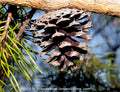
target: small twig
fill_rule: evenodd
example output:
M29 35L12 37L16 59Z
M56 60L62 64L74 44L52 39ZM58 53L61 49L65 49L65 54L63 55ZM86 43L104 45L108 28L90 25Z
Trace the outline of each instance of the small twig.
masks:
M34 9L33 8L30 12L30 14L29 14L27 19L25 21L23 25L18 33L16 37L16 40L19 41L20 39L20 37L23 33L26 27L30 21L36 10Z
M3 69L0 69L0 78L3 73Z
M8 15L6 23L4 32L2 36L2 37L3 43L5 39L7 34L7 29L9 25L12 18L12 12L9 12Z
M3 76L2 81L6 80L5 79L5 75L6 76L5 72L3 72ZM3 87L5 85L1 83L0 85Z

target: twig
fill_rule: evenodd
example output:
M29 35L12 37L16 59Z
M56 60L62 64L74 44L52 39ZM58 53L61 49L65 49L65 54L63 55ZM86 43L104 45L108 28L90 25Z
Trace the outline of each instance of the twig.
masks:
M23 33L26 27L30 21L36 10L34 9L32 9L29 14L28 17L25 21L23 25L18 33L16 37L16 40L19 41L20 39L20 37Z
M3 76L2 81L6 80L5 79L5 75L6 76L5 72L3 72ZM3 87L4 86L1 82L1 86Z
M7 29L9 25L12 18L12 12L9 12L8 15L6 23L4 32L2 36L2 43L4 43L7 33Z

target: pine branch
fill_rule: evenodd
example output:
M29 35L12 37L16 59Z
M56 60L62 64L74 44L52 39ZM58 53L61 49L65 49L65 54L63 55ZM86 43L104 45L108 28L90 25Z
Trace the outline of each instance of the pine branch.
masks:
M19 6L24 6L33 8L38 9L45 10L43 11L48 11L61 8L66 7L74 7L78 9L83 9L88 11L92 11L92 12L104 14L117 16L120 17L120 1L118 0L0 0L0 3L3 4L7 4Z
M30 12L30 15L29 13L28 17L23 24L23 25L18 33L16 37L16 40L19 41L20 39L20 37L23 33L25 29L32 17L36 10L34 9L33 8Z
M9 12L8 15L5 26L5 28L4 32L2 36L2 42L3 44L6 37L7 33L7 29L9 26L10 22L12 18L12 12Z

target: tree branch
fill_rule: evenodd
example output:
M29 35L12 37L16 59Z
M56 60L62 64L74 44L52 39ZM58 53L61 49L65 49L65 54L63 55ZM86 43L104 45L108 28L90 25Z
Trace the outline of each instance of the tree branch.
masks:
M36 10L34 9L32 9L29 14L27 18L21 28L16 37L16 40L19 41L20 39L20 37L23 33L25 29L32 17Z
M104 14L117 16L120 17L120 1L118 0L0 0L0 3L3 4L8 4L21 6L32 7L30 8L40 9L45 11L49 11L55 9L57 9L65 7L74 7L78 9L83 9L88 11L92 11L92 12Z
M14 8L14 6L10 6L9 9L8 17L7 18L5 26L4 32L2 36L2 44L1 45L3 46L6 38L7 32L9 30L7 30L11 21L12 17L12 8Z

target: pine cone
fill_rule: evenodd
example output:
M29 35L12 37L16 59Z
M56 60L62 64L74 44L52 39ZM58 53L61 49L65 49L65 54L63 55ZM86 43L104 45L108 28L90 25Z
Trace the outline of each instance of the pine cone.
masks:
M44 32L41 33L37 32L34 33L35 43L36 44L44 47L43 51L39 54L42 56L48 53L54 49L56 51L53 51L51 55L46 59L46 62L51 62L51 65L55 66L59 66L59 64L62 72L65 69L67 69L68 73L70 73L71 68L77 69L77 67L75 63L72 61L77 60L83 61L84 59L84 54L88 53L87 52L87 41L90 39L92 39L92 36L88 35L87 36L88 28L92 27L90 20L91 13L85 13L85 11L76 9L74 8L64 8L59 10L49 11L49 12L45 14L31 26L31 30L34 31L40 30L44 28Z

